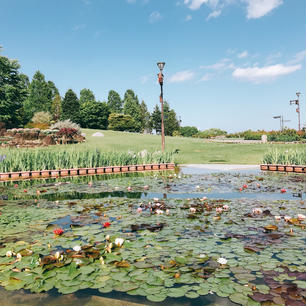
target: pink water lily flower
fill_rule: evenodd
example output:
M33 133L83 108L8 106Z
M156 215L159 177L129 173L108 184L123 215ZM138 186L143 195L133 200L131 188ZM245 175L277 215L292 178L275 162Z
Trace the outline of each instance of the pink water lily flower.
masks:
M275 220L279 221L280 219L281 221L281 216L274 216Z
M196 208L192 207L190 207L190 213L196 213Z
M141 213L142 212L142 208L140 207L138 207L137 210L138 213Z
M257 214L258 215L262 214L262 209L260 208L255 208L252 210L253 214Z
M302 221L306 219L306 216L302 214L298 214L297 217L299 221Z
M222 205L224 206L222 207L224 211L228 211L229 210L229 206L225 204L226 205Z
M221 207L217 207L216 210L217 213L222 213L223 212L223 208Z

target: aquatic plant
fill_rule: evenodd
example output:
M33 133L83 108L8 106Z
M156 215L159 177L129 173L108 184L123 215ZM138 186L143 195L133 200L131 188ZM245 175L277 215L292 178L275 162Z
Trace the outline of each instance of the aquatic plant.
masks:
M274 149L264 154L263 160L263 164L272 164L293 165L306 165L306 154L305 150L295 150L291 149L284 151L280 151L276 149Z

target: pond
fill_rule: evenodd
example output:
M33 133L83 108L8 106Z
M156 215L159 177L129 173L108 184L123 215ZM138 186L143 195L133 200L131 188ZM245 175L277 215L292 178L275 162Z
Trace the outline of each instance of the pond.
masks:
M56 306L149 305L187 306L222 305L306 305L306 201L306 176L295 174L263 173L256 170L216 172L187 167L175 171L112 175L12 182L1 182L0 187L0 305Z

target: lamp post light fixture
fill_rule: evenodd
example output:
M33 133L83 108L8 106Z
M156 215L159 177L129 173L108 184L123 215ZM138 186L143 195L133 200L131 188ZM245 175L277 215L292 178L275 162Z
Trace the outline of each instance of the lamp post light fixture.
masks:
M161 128L162 146L162 152L164 152L165 148L165 142L164 125L164 117L163 92L163 76L164 78L163 72L162 74L165 64L165 62L158 62L157 65L160 70L160 72L158 75L158 81L160 85L161 91L160 97L161 109Z
M281 116L273 116L273 119L280 119L280 130L283 131L283 116L279 115Z
M297 92L296 95L297 95L297 99L295 100L290 100L290 105L294 104L298 106L297 107L296 111L298 114L298 129L299 133L301 129L300 126L300 108L299 97L301 93L299 92Z

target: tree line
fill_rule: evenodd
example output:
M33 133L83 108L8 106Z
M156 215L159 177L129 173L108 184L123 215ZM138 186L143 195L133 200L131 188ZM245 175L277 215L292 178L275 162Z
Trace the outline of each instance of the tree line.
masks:
M137 95L130 89L126 90L123 98L114 90L109 90L107 101L102 102L97 100L93 92L89 89L85 88L80 91L79 97L72 89L68 89L62 98L54 82L46 79L43 73L36 71L32 79L19 71L20 67L19 62L0 55L0 122L4 123L6 128L23 127L33 120L34 116L39 117L41 112L49 114L53 122L69 119L73 122L80 124L82 128L105 129L109 129L121 131L140 132L145 132L150 133L154 130L157 134L161 132L161 113L159 105L156 105L152 113L149 112L145 100L140 102ZM170 108L169 103L165 102L164 107L165 135L171 135L179 133L180 127L180 123L174 110Z

